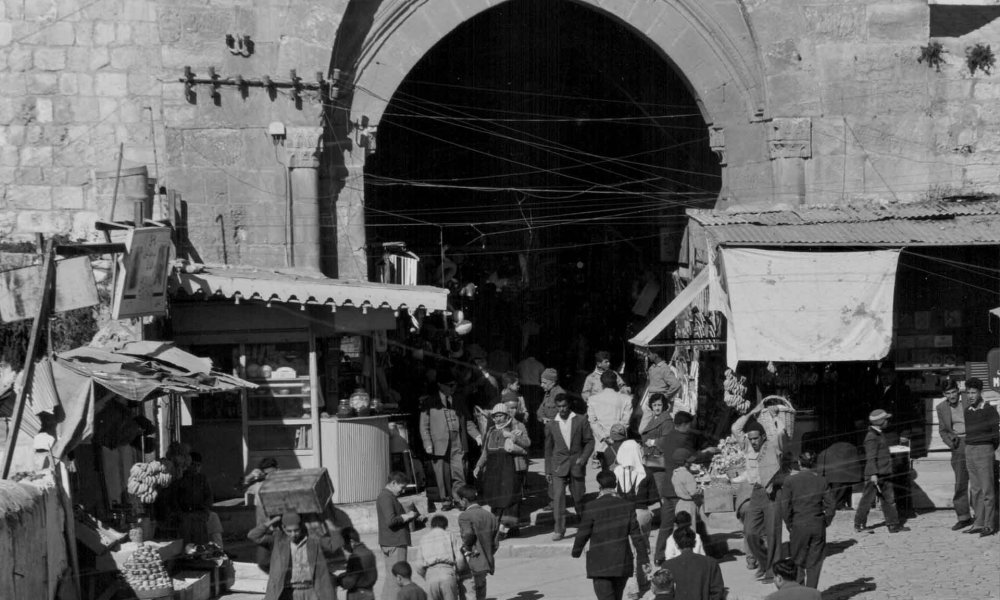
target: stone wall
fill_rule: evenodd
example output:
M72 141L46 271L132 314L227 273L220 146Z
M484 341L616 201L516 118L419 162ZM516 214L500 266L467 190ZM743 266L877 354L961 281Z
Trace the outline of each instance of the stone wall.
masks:
M365 276L357 254L363 243L363 152L348 142L345 111L324 110L314 95L306 95L300 108L281 90L272 98L258 87L242 93L225 86L214 99L209 87L197 86L194 104L187 99L179 79L186 65L203 77L213 65L220 75L287 80L291 69L308 82L336 67L351 69L353 57L371 65L369 87L392 94L386 78L406 76L398 57L420 58L474 5L443 0L386 2L375 12L348 0L0 0L0 237L25 237L37 232L92 237L92 221L110 216L109 196L93 171L113 172L118 145L124 143L126 166L145 165L157 184L179 192L190 242L182 251L199 261L284 266L286 165L296 151L311 161L308 139L322 140L325 147L318 170L318 207L295 211L299 243L322 238L320 263L329 275ZM939 71L917 62L921 46L928 44L930 12L926 0L846 0L842 2L787 0L730 0L626 3L594 0L594 8L632 25L683 69L708 110L743 97L741 108L709 114L713 144L726 164L719 206L915 200L965 193L998 191L1000 144L1000 75L968 72L963 59L966 46L998 39L1000 24L988 24L959 38L943 38L946 62ZM266 127L280 121L306 143L288 152L274 146ZM670 43L667 26L679 18L700 24L690 43ZM249 57L229 51L225 35L249 35L255 46ZM708 44L731 62L716 62L696 43ZM733 69L721 75L705 76L705 70ZM480 11L500 2L475 2Z
M65 515L60 488L55 483L52 471L46 471L43 477L30 483L17 483L6 480L0 481L0 598L54 599L61 585L73 586L68 570L69 564L65 540Z

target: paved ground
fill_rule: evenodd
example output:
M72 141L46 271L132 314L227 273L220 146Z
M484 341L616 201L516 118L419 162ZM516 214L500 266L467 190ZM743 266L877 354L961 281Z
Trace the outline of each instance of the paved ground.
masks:
M969 536L949 531L955 516L946 510L923 514L910 522L912 532L889 534L884 527L875 528L874 533L857 534L852 530L852 512L840 512L829 531L828 557L822 574L820 587L824 600L1000 600L1000 538ZM593 597L590 581L585 578L584 561L570 558L571 539L553 543L547 528L539 527L538 531L526 530L524 537L504 542L496 576L489 579L489 596L498 600L565 600ZM710 532L727 539L731 551L720 562L730 599L757 600L772 592L775 588L754 581L745 566L734 519L714 518ZM265 581L253 565L240 565L236 589L245 591L225 596L226 600L260 599ZM869 522L876 525L881 521L879 512L874 510Z

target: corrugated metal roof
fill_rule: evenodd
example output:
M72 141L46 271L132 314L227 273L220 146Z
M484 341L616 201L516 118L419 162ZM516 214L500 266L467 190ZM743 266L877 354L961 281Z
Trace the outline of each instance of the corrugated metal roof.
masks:
M947 246L1000 244L1000 214L976 216L961 216L943 220L915 220L899 219L868 222L844 222L786 225L763 225L742 223L705 227L706 234L717 244L770 245L820 244L839 245L871 245L904 246L932 245Z
M275 301L285 303L364 307L369 306L376 308L386 307L394 309L423 307L430 311L446 309L448 290L426 285L408 286L361 281L350 281L327 278L320 275L287 272L259 270L247 267L231 267L206 266L202 272L192 274L177 272L170 279L172 294L180 291L188 294L203 293L205 297L220 296L227 298L239 297L246 300Z
M860 205L802 207L790 210L774 210L735 212L692 209L687 211L691 219L706 227L712 227L739 224L754 224L763 226L820 223L858 223L891 220L947 219L963 216L1000 214L1000 201L990 200L951 202L938 201L934 202L879 205L872 204Z
M704 210L689 210L688 214L694 224L700 225L714 244L769 245L822 244L833 245L877 245L900 246L935 245L987 245L1000 244L1000 202L991 199L977 201L913 203L909 204L802 207L797 209L750 212L727 212Z

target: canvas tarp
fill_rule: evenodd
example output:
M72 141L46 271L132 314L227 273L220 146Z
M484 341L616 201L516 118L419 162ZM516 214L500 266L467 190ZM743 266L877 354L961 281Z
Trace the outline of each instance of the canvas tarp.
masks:
M739 361L822 362L879 360L889 352L892 340L894 287L899 254L898 250L851 252L798 252L733 248L720 248L710 266L710 309L722 311L727 318L727 363L734 368Z

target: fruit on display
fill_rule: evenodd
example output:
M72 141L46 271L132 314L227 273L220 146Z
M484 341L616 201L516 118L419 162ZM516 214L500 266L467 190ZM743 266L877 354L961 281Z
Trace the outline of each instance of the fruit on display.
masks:
M160 490L168 486L174 479L172 462L165 460L161 461L155 460L148 463L135 463L131 468L127 488L128 493L132 494L144 504L154 503Z
M731 479L732 474L739 473L745 470L746 466L745 457L742 451L742 446L735 437L729 436L719 443L719 452L713 456L709 469L710 474L712 479Z
M725 370L725 379L723 384L724 390L724 400L725 404L736 409L741 415L746 413L750 407L750 401L745 397L747 390L745 376L739 376L731 369Z
M138 592L143 591L163 589L172 589L173 583L167 572L163 562L157 550L150 544L140 543L137 548L126 561L122 569L123 574L132 589Z

